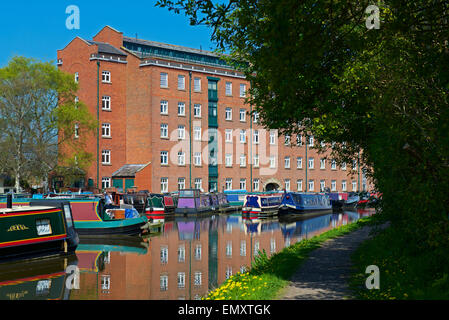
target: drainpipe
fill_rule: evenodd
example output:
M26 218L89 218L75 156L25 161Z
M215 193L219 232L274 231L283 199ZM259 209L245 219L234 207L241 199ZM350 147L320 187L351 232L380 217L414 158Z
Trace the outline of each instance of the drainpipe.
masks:
M189 155L190 159L189 164L189 188L192 189L192 131L191 108L192 102L191 98L192 82L192 73L190 70L189 75L189 138L190 142L189 147Z
M308 192L308 139L309 139L308 135L306 135L305 140L305 164L304 162L305 168L305 192Z
M252 114L252 104L250 104L250 127L250 186L251 194L253 191L253 155L252 150L253 152L252 146L253 140L253 134L252 125L253 121Z
M100 61L97 61L97 189L99 189L99 158L100 160L99 153L99 137L100 133L99 118L100 117L99 110L99 92L100 72Z
M357 192L360 192L360 151L358 154L357 164L358 178Z

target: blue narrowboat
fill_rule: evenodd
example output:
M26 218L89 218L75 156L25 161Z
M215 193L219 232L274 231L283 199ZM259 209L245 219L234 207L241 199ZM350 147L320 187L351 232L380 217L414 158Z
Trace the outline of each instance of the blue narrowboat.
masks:
M271 194L259 194L255 195L247 195L242 209L242 214L255 215L276 215L280 205L281 205L282 197L281 195Z
M328 211L332 211L332 205L328 196L324 194L310 194L306 193L286 192L282 198L282 202L279 208L279 214L298 214Z

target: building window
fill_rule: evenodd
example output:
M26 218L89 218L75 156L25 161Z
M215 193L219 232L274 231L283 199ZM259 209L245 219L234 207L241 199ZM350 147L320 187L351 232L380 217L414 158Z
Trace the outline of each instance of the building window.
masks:
M333 170L337 170L337 163L335 159L332 159L331 164L331 169Z
M254 191L258 191L260 186L260 180L258 179L254 179L253 182L253 187Z
M178 139L183 140L185 139L185 126L183 125L178 125Z
M168 191L168 178L161 178L161 192L163 193L167 193Z
M352 170L355 171L357 170L357 160L353 160L352 163Z
M110 138L111 136L111 125L108 123L103 123L102 126L102 137Z
M74 136L75 138L79 138L79 125L77 124L75 124L74 132Z
M168 290L168 276L166 275L162 275L164 276L160 276L160 289L161 291L165 291Z
M302 157L297 157L297 169L302 169Z
M309 169L314 169L314 158L309 158Z
M201 141L201 127L194 127L194 140L197 141Z
M276 133L277 135L276 131L270 131L270 145L275 145L276 143Z
M185 76L181 75L178 75L178 90L185 90Z
M201 92L201 78L194 78L194 91L197 92Z
M194 104L194 117L201 118L201 104Z
M162 151L160 152L161 158L161 165L168 165L168 151Z
M257 239L255 242L254 249L254 251L256 256L259 255L260 249L260 243Z
M241 122L246 122L246 110L244 109L240 109L239 114L240 123Z
M226 82L226 96L232 96L232 82Z
M107 291L110 290L110 275L102 275L101 278L101 286L102 290L106 291L101 293L108 293Z
M168 124L161 124L161 138L168 138Z
M111 109L111 97L109 96L103 96L102 99L102 110L105 110L110 111Z
M347 191L347 181L346 180L342 180L342 191L345 192Z
M168 101L162 100L160 103L160 113L166 115L168 114Z
M240 143L246 143L246 130L242 129L240 132Z
M286 169L290 169L290 157L285 157L284 161L285 167Z
M161 88L168 88L168 74L166 73L160 73L160 84Z
M313 136L309 136L308 139L308 145L309 147L313 147L314 145L314 138Z
M178 190L184 190L185 188L185 180L186 182L185 178L178 178Z
M203 189L202 186L202 179L200 178L195 178L194 185L195 183L195 189L203 190L201 189Z
M303 180L299 179L298 181L297 179L297 191L303 191Z
M194 157L194 165L196 166L200 166L202 165L201 152L195 152Z
M336 191L337 187L336 188L337 183L336 180L332 180L331 183L331 191Z
M109 150L103 150L102 153L102 164L108 165L111 164L111 151Z
M324 192L325 188L325 180L320 180L320 192Z
M258 112L254 112L253 115L253 123L256 123L257 124L259 120L259 114Z
M225 109L225 120L229 120L228 121L232 120L232 108L229 108L229 107Z
M185 164L185 152L178 152L178 165L180 166L184 166Z
M102 189L106 189L111 187L111 178L107 177L103 177L102 180Z
M240 179L240 190L246 190L246 179Z
M290 179L285 179L285 187L286 191L290 191L291 189Z
M258 168L260 164L259 155L257 154L255 155L254 155L253 159L253 163L254 167Z
M202 246L200 245L196 245L195 247L194 256L195 260L201 260L202 256Z
M301 135L297 135L297 140L296 138L297 144L298 146L302 146L303 145L302 140L302 136Z
M111 73L108 71L103 71L102 74L102 82L105 83L111 83Z
M178 288L181 289L185 288L185 273L183 272L179 272L177 275L177 280Z
M232 257L232 242L230 241L228 241L226 245L226 256L231 257Z
M352 191L355 192L357 191L357 182L356 181L352 181Z
M270 241L270 253L275 253L276 251L276 242L274 238L271 238Z
M325 164L326 160L323 158L321 158L320 161L320 169L325 169Z
M232 143L232 129L226 129L225 132L225 142L229 142Z
M164 264L168 263L168 247L161 247L160 254L160 260L162 264Z
M246 241L244 240L242 240L240 244L240 256L245 257L246 255Z
M290 145L291 143L291 137L288 135L286 135L285 138L285 145Z
M228 190L232 190L232 178L226 178L225 183L225 189Z
M246 167L246 155L242 154L241 156L240 154L240 167Z
M228 167L232 167L232 154L226 154L225 157L225 166Z
M253 143L255 144L259 144L259 130L254 130L253 135Z
M346 162L343 162L341 165L341 170L346 171L347 167Z
M195 272L194 277L194 285L197 286L201 286L202 284L202 272Z
M77 84L79 81L79 74L77 71L74 75L74 80Z
M275 156L270 156L269 161L270 159L269 163L270 161L270 168L276 168L276 160Z
M178 115L181 116L185 116L185 103L181 102L179 102L178 105Z
M178 262L182 263L185 262L185 246L183 245L178 247Z
M244 98L245 96L246 98L246 84L240 84L240 97Z
M309 191L314 191L314 180L309 180Z

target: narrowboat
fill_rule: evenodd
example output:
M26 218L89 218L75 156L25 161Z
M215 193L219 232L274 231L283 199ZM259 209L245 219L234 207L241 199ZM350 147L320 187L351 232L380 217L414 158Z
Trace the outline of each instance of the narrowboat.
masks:
M332 211L332 206L330 200L328 196L324 194L314 194L291 192L286 192L282 198L282 202L279 208L279 214L301 214L310 213Z
M52 206L29 204L26 206L14 207L12 203L12 199L8 199L6 207L0 209L0 261L6 261L24 258L30 258L60 255L67 255L74 252L79 242L79 238L74 226L72 214L69 203L67 202L51 205Z
M271 194L260 194L256 195L247 195L242 209L242 214L257 215L277 215L279 207L281 205L282 197L281 195Z
M360 197L357 193L351 192L350 194L349 192L347 199L344 201L343 206L344 209L355 208L357 207L359 200L360 202Z
M243 205L245 201L245 198L248 193L246 190L228 190L224 191L224 195L225 194L229 204L232 206L241 208Z
M348 194L346 193L340 193L334 192L332 193L326 193L326 194L329 198L333 209L335 210L339 210L342 209L345 202L348 198Z
M79 236L94 236L117 235L139 235L146 231L148 227L148 220L146 216L141 216L132 206L123 204L119 206L106 206L103 198L92 196L83 197L79 195L75 197L54 197L40 200L38 199L20 199L16 198L12 201L14 205L25 205L29 204L49 206L57 205L62 201L68 201L70 204L74 226ZM0 208L6 206L6 203L0 201Z
M156 220L160 220L164 219L166 215L173 214L175 210L175 205L174 200L171 194L165 194L143 193L136 193L134 194L127 194L123 196L123 200L125 204L133 205L133 207L141 214L145 214L150 221Z
M213 205L212 207L210 196L206 194L202 194L199 189L187 189L179 191L178 205L175 210L175 214L192 214L207 213L214 211Z

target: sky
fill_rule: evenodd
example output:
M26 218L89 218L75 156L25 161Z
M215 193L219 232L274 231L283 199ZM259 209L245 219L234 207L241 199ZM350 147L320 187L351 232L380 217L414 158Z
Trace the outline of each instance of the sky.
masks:
M149 40L207 50L213 50L214 46L210 40L211 30L203 26L190 26L188 18L183 14L176 14L167 10L169 9L155 7L156 0L139 1L131 0L120 1L112 0L103 1L95 0L73 0L67 1L55 0L51 1L47 0L37 1L27 0L23 1L3 1L0 5L0 67L5 67L13 56L23 56L40 60L55 62L58 49L62 49L76 36L90 40L107 24L121 32L126 36ZM80 15L80 28L69 30L66 26L66 20L72 15L66 13L66 8L72 5L78 6Z

